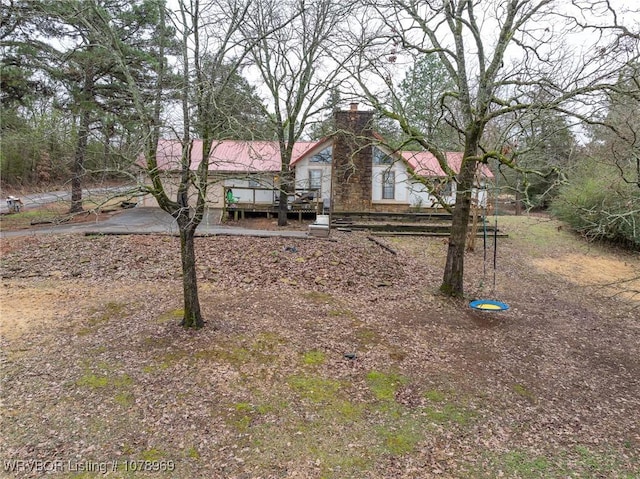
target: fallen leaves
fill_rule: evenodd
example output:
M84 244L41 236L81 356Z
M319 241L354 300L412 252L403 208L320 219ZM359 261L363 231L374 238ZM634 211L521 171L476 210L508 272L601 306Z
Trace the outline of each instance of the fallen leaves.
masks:
M407 255L392 254L376 245L364 242L361 235L335 233L336 242L308 239L225 237L196 238L198 276L201 281L214 281L221 287L259 288L276 284L312 289L338 289L352 291L391 285L391 280L409 282L417 275L423 275L425 271ZM87 238L67 235L33 238L28 247L9 252L3 256L1 273L3 279L16 278L45 277L57 279L75 278L94 281L116 280L171 280L181 277L179 257L179 240L172 237L159 237L149 252L149 238L144 236L99 236ZM342 262L348 258L348 265Z
M208 323L202 331L187 331L179 326L183 300L177 238L142 236L53 236L3 240L0 273L3 279L3 329L10 310L14 323L29 319L23 334L2 335L3 456L19 459L31 457L92 460L158 458L176 460L174 477L487 477L535 474L553 476L564 470L610 478L634 472L638 467L640 363L636 346L638 325L623 302L587 295L528 266L528 253L505 239L497 293L513 307L509 312L494 316L470 311L463 303L436 294L446 245L436 239L381 239L394 253L358 233L334 233L336 241L266 238L197 238L196 245L201 304ZM467 255L468 290L481 280L482 254Z

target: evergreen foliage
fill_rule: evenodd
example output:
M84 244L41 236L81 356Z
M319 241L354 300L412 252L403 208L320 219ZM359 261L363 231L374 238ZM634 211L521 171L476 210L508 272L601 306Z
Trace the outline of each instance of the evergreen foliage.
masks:
M575 230L589 239L610 241L628 246L640 251L640 187L631 183L625 182L618 169L609 162L593 158L584 162L570 178L570 182L560 188L558 197L552 202L552 210L556 216L566 222Z
M638 91L640 80L638 65L634 63L621 71L617 84L609 94L606 106L606 115L591 128L592 138L586 149L586 157L568 177L568 183L560 189L559 195L553 203L553 211L557 216L570 224L574 229L588 238L610 241L627 245L640 251L640 95Z

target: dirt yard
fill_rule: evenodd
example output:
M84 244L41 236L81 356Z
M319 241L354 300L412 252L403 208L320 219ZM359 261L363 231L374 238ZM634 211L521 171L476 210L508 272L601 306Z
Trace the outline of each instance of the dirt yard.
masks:
M3 239L1 245L1 396L0 477L41 477L46 469L56 477L279 478L549 478L553 477L640 478L640 256L582 242L545 217L500 217L501 227L511 236L499 242L495 291L490 251L484 276L482 250L467 254L467 298L496 298L511 305L504 313L481 313L437 293L447 247L443 239L380 238L396 255L358 233L332 233L332 241L308 239L198 238L200 299L208 322L203 331L184 331L179 325L182 298L177 238L140 236L58 236Z

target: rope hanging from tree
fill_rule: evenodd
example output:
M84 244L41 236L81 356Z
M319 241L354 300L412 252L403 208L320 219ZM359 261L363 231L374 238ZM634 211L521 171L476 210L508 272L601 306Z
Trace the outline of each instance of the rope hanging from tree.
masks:
M496 176L494 192L494 218L493 241L493 277L491 295L495 295L496 285L497 257L498 209L497 203L498 201L498 177ZM469 305L472 309L489 312L502 311L509 309L509 307L506 303L499 301L487 299L480 299L469 302ZM488 237L487 222L487 197L483 202L483 278L481 284L481 288L486 280L487 268L487 253L488 249L487 242Z

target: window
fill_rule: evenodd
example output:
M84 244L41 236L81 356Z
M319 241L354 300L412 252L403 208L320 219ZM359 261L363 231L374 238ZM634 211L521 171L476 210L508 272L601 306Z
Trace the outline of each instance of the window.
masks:
M254 177L250 177L248 181L248 187L251 188L260 188L261 186L260 180L258 178Z
M313 156L312 156L309 161L313 163L325 163L330 164L332 159L332 147L328 147Z
M322 170L318 169L309 169L309 189L316 190L320 192L322 185Z
M383 151L376 147L373 147L373 164L376 165L390 165L393 163L393 159L389 156L384 153Z
M384 171L382 178L382 199L395 199L395 172L391 171Z
M453 191L452 188L452 182L447 179L443 178L435 180L434 185L435 192L442 196L452 196Z

